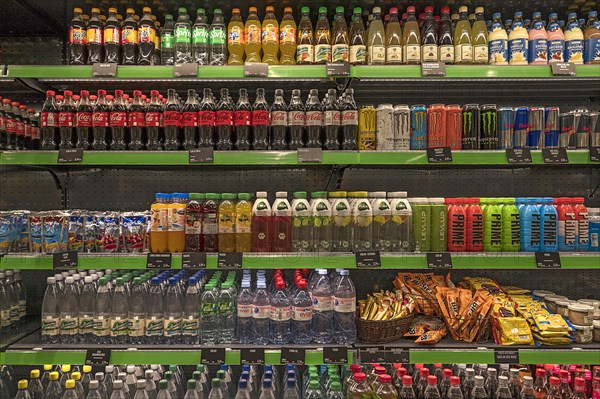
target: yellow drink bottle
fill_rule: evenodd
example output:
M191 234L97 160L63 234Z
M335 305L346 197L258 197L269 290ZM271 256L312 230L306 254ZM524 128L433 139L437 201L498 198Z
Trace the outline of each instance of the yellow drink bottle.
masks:
M248 193L238 193L238 201L235 207L236 222L235 223L235 252L251 252L252 236L251 232L252 208L251 195Z
M261 24L258 18L256 7L249 7L249 14L245 26L245 55L246 57L245 62L261 62Z
M229 54L228 63L230 65L242 65L244 61L244 41L245 35L244 31L245 29L240 12L239 8L233 8L232 12L232 16L228 26L228 50Z
M279 50L279 25L274 14L274 8L271 6L266 6L266 14L262 24L262 43L263 57L262 62L271 65L277 65L279 62L278 56Z
M297 48L296 41L296 35L297 27L293 16L291 7L286 7L284 10L284 14L280 26L280 54L281 52L279 63L283 65L292 65L296 64L296 52Z

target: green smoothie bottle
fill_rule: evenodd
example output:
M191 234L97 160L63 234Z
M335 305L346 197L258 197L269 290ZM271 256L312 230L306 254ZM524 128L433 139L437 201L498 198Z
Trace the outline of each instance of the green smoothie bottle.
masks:
M447 207L445 203L445 198L429 198L430 210L430 252L447 252Z
M484 219L484 252L500 252L502 249L502 209L501 202L496 198L488 198L482 199Z
M431 250L430 239L430 222L431 210L428 198L410 198L409 201L413 211L413 225L414 247L414 252L428 252Z
M520 251L520 231L519 212L517 208L515 198L502 198L503 203L502 212L502 252L516 252Z

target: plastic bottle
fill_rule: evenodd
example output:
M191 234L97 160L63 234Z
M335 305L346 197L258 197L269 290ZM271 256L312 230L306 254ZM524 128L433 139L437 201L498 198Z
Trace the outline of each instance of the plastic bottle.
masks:
M150 248L151 252L168 252L168 243L169 211L169 205L167 202L167 195L162 193L157 193L155 196L155 201L151 206L152 218L151 233L151 243Z
M541 221L541 236L540 251L558 251L558 214L553 202L553 198L539 198L541 205L540 209Z
M147 393L145 389L146 385L146 381L144 380L138 380L140 381L136 381L135 387L135 391L131 388L130 387L130 392L135 392L132 397L132 399L149 399Z
M380 65L385 64L386 59L385 36L385 32L383 24L381 20L381 7L373 7L373 18L368 28L368 61L369 65Z
M461 380L463 395L468 399L472 399L472 396L473 390L475 386L475 373L473 368L466 368L465 370L465 374L466 374L465 378Z
M121 344L128 343L129 321L129 300L124 283L124 280L121 276L116 279L116 285L112 299L110 322L110 333L111 343L116 344Z
M465 397L464 396L461 389L460 378L456 376L452 376L451 378L450 376L450 386L446 394L442 393L442 397L449 399L462 399Z
M96 299L96 290L91 276L86 276L84 279L84 286L80 295L79 310L79 337L82 342L93 342L94 316L94 307Z
M208 41L209 37L209 27L204 8L197 8L197 17L192 27L191 36L191 53L192 61L196 62L200 65L208 65L209 61L209 45Z
M565 40L563 31L560 26L557 13L550 13L548 17L549 19L547 28L548 42L548 62L552 63L555 62L564 62Z
M457 198L446 198L445 202L448 208L448 243L447 247L450 252L466 252L466 207L463 202L464 200Z
M309 7L301 7L301 18L298 27L296 54L296 64L310 64L314 63L314 58L315 54L314 49L314 41L313 26L310 17L310 11Z
M293 192L293 200L291 204L292 212L292 242L291 244L293 252L304 252L309 251L312 249L310 245L312 239L311 218L311 208L309 202L306 200L307 196L307 192Z
M588 20L584 32L584 64L600 64L600 23L598 20L598 11L588 11Z
M63 395L63 390L61 385L59 381L59 373L55 371L49 374L49 382L44 393L44 399L61 399Z
M262 62L271 65L277 65L279 62L278 56L279 50L279 24L275 16L273 6L266 6L266 13L262 23L262 51L263 53Z
M332 246L331 250L335 252L350 252L353 247L352 215L352 211L349 203L346 197L347 193L344 191L338 191L334 192L329 192L329 198L331 203L332 213Z
M354 249L360 251L373 249L373 235L372 231L373 227L373 213L371 205L367 198L368 196L367 192L354 192L353 195L356 199L352 206L353 227L354 235Z
M271 302L270 304L270 297L266 288L265 282L258 282L253 302L253 316L254 340L254 344L259 345L266 345L269 343L270 331L269 323Z
M189 199L188 194L182 193L174 193L172 196L172 200L170 204L168 204L168 229L167 244L168 252L182 252L185 248L185 238L186 214L185 210Z
M493 19L491 28L488 34L488 57L490 65L508 65L508 35L502 24L501 13L494 13L492 17Z
M236 218L235 209L235 202L237 195L230 193L223 193L221 196L221 201L218 208L218 213L219 247L219 252L235 252L235 222Z
M314 63L319 64L324 64L331 61L332 50L331 43L332 43L330 25L327 16L327 7L319 7L318 14L319 14L316 26L314 39L315 43L314 50Z
M512 27L509 33L509 65L528 65L528 40L529 36L522 20L522 12L518 11L514 15L514 20L512 24Z
M252 108L248 99L248 94L246 89L242 88L239 92L238 100L235 106L234 116L235 136L236 136L235 143L236 150L249 150L251 147L251 140Z
M100 8L92 8L91 12L91 16L87 24L86 33L86 44L88 57L87 62L89 64L104 62L103 33L103 24L100 18Z
M488 34L485 20L483 15L484 11L483 7L478 7L475 9L476 19L471 30L472 31L473 53L473 64L488 64Z
M270 233L271 243L271 250L274 252L291 252L291 227L292 211L291 206L287 199L287 192L282 191L280 192L276 192L276 199L273 204L272 209L271 229Z
M402 44L404 53L403 56L403 62L407 64L419 64L421 61L421 36L419 26L415 16L415 6L407 6L407 18L402 27Z
M570 62L576 64L583 64L584 34L577 20L577 15L574 11L569 13L564 33L565 41L565 49L564 56L565 62Z
M318 276L311 292L311 296L313 301L313 320L314 342L322 344L327 344L333 342L334 338L334 303L333 290L326 270L322 269L317 271Z
M283 392L282 399L300 399L299 391L297 386L296 385L296 379L294 378L288 378L286 381L286 385ZM246 399L244 398L239 398L242 399ZM237 396L236 399L238 399Z
M202 235L204 239L204 250L207 252L218 252L218 214L219 194L213 193L207 193L205 202L204 203L204 212L202 228Z
M336 12L332 28L332 62L349 62L349 43L348 30L344 14L344 7L338 6L336 8Z
M290 342L290 332L292 313L292 308L290 300L286 292L285 282L282 280L275 280L275 289L270 300L271 305L270 316L270 322L269 326L270 332L270 341L272 344L283 345Z
M430 218L430 250L436 252L445 252L447 249L447 208L444 204L444 198L429 198Z
M172 399L171 396L168 391L168 381L162 378L159 382L159 388L157 396L157 399ZM219 396L215 397L212 398L216 399L220 397ZM218 380L217 378L217 388L218 386Z
M169 14L165 14L165 24L162 30L161 35L161 65L173 65L175 60L175 36L173 16Z
M66 343L75 343L78 341L79 327L78 319L79 313L79 295L72 276L66 277L66 283L64 291L61 296L59 305L60 309L60 329L59 333L61 342Z
M96 380L92 380L91 382L90 380L89 390L87 394L85 399L105 399L107 398L103 398L102 394L99 389L100 383Z
M435 62L439 61L438 36L438 28L433 16L433 6L425 6L425 18L421 30L422 43L421 50L422 51L421 58L423 62Z
M174 277L168 278L168 284L165 295L164 308L164 334L165 342L170 343L181 343L181 335L183 311L182 306L182 300L178 285L178 279Z
M576 218L576 214L571 204L571 198L560 197L562 198L555 198L554 201L558 215L558 249L561 251L573 251L576 249L578 228L579 227Z
M478 375L474 377L474 386L472 390L470 395L467 396L473 399L487 399L488 395L484 387L484 377Z
M257 192L255 201L252 210L252 252L271 252L271 236L273 233L271 232L272 226L272 214L271 207L268 201L266 192Z
M146 316L147 310L146 297L147 291L143 279L140 277L135 277L130 292L129 303L130 301L129 316L129 342L133 344L142 344L146 341L145 336Z
M529 376L524 376L523 379L523 385L521 390L519 394L519 398L522 399L533 399L537 396L535 396L535 392L533 388L533 378Z
M455 59L455 64L471 64L473 61L473 51L471 29L467 16L468 10L466 6L461 6L459 9L460 18L456 25L454 33Z
M27 388L30 399L44 399L44 388L40 379L40 369L35 369L30 371L30 379L28 383L28 388Z
M363 65L367 63L367 43L366 32L362 18L362 10L359 6L353 9L353 13L349 35L350 40L349 53L349 62L353 65Z
M311 192L312 199L310 207L312 231L312 250L318 252L327 252L331 251L332 233L332 210L330 202L327 199L327 192Z
M227 34L221 9L216 8L214 11L214 15L212 23L209 30L210 65L225 65L227 58L227 49L226 38Z
M584 203L584 197L576 197L571 199L572 206L575 213L575 217L577 222L577 235L576 250L581 251L588 251L590 246L589 223L589 218L588 211Z
M533 19L531 27L529 31L529 54L528 59L530 64L544 65L548 63L548 36L544 24L541 20L541 13L537 11L532 14Z
M26 380L19 380L18 383L18 390L15 396L15 399L32 399L32 398L28 390L28 381Z
M297 51L296 38L297 27L293 16L291 7L285 7L283 17L280 26L280 53L279 64L286 65L292 65L296 64L296 55Z
M164 328L163 305L163 294L161 286L161 280L157 277L155 277L150 280L150 286L148 292L147 298L145 326L144 328L145 332L145 340L154 343L159 343L163 341Z
M391 236L391 209L390 204L386 198L386 192L372 192L374 197L371 201L371 205L373 213L373 226L372 231L373 235L372 239L374 245L373 249L383 252L389 252L392 246L390 238Z
M354 374L353 379L354 383L348 390L347 399L362 399L366 397L369 397L373 394L366 380L366 375L361 372ZM414 391L412 396L401 396L399 397L410 399L415 398ZM411 380L410 389L412 392L412 382Z
M235 205L235 218L236 216L234 231L235 229L235 252L252 252L252 223L251 225L252 217L252 209L251 194L247 193L239 193L237 196L238 200Z
M292 319L291 324L292 342L295 344L307 344L312 342L313 338L313 331L312 327L313 321L313 314L312 301L307 289L307 285L306 280L301 279L297 281L297 289L291 301L292 307Z
M519 211L515 203L516 203L515 198L502 198L503 204L501 212L502 214L502 252L516 252L520 251L520 226Z
M138 38L139 42L138 47L138 57L137 61L138 65L152 65L155 46L156 26L151 17L152 11L150 7L143 7L143 15L138 24Z
M221 329L221 333L217 340L221 343L232 343L235 339L235 322L236 324L235 315L236 310L235 297L232 288L232 282L227 281L222 284L217 300L218 301L219 323Z
M43 343L59 343L60 319L60 296L55 277L47 277L47 285L42 304L41 315L41 338ZM0 309L2 312L2 330L7 331L10 327L10 323L4 320L10 320L9 311L7 306L9 302L1 284L0 285Z
M487 204L484 209L484 251L489 252L500 252L502 249L502 227L503 223L502 218L502 207L499 203L499 199L489 198L485 200Z
M232 8L232 15L229 22L227 36L228 34L228 40L227 40L229 57L227 63L230 65L242 65L244 61L245 33L244 23L243 23L239 8Z
M75 389L75 381L71 379L70 379L65 382L65 388L66 388L63 394L62 399L79 399L79 398ZM124 396L120 397L115 395L113 390L113 396L112 394L111 399L125 399L125 397Z
M204 245L202 233L202 226L203 218L202 205L204 197L204 194L194 193L189 193L189 200L186 206L185 215L186 213L185 236L185 252L199 252L203 250Z
M178 10L178 18L175 24L174 29L175 42L174 44L175 56L174 63L182 63L191 62L191 28L188 14L187 13L187 8L181 7Z
M250 281L242 281L240 291L237 298L236 339L241 344L250 344L254 342L253 319L253 306L254 296L251 289Z
M85 65L87 62L87 52L86 43L87 39L86 32L86 24L82 17L82 9L77 7L73 9L74 15L69 24L69 65Z
M204 291L201 296L200 339L201 344L206 345L213 345L217 343L219 331L218 324L217 296L215 290L215 285L209 282L204 287Z
M263 88L258 88L256 91L256 97L252 107L252 149L266 151L269 147L269 122L270 124L269 106L265 98L265 92Z
M168 371L164 373L164 377L167 381L167 391L172 399L179 399L180 397L179 393L179 389L174 372L172 371Z
M335 343L342 345L348 345L353 344L356 340L356 327L355 323L356 303L356 293L354 285L349 275L349 270L342 269L339 273L341 278L336 279L333 287L334 301L334 319Z
M75 383L75 388L74 388L78 398L81 399L85 399L85 392L83 386L81 382L81 373L77 371L72 373L71 377L72 379Z

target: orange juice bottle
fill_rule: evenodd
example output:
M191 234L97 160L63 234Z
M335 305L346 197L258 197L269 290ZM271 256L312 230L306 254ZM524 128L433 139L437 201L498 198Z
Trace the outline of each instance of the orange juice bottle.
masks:
M223 193L221 196L221 201L218 207L218 246L219 252L234 252L236 247L235 240L235 224L236 218L235 207L235 201L238 195L231 193Z
M252 209L251 194L247 193L238 193L238 201L235 206L235 214L236 218L235 225L235 252L251 252L252 237L251 230Z
M296 33L297 27L293 16L291 7L286 7L284 10L284 14L280 26L280 51L281 53L279 63L283 65L292 65L296 64L296 52L297 48L296 41Z
M258 18L256 7L249 7L249 14L245 26L245 48L246 62L261 62L261 24Z
M228 50L229 54L228 63L230 65L242 65L244 62L244 49L245 27L243 23L239 8L233 8L232 12L232 16L228 25Z
M263 57L262 62L271 65L277 65L279 62L278 58L279 48L279 25L274 14L274 8L271 6L266 6L266 14L262 24L262 43Z
M171 201L168 205L168 229L167 240L168 252L183 252L185 247L185 236L186 214L186 209L188 198L189 200L188 194L180 193L173 193L171 196Z
M168 194L160 193L155 194L155 201L151 206L152 218L152 222L150 236L151 240L150 251L154 253L167 252L168 248L167 242L168 230Z

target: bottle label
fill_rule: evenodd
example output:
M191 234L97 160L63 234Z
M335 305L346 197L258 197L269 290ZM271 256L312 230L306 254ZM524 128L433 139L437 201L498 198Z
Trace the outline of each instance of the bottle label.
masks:
M65 316L60 319L60 334L63 335L74 335L78 333L78 329L79 325L78 321L78 317Z
M313 316L313 308L311 307L298 307L292 306L292 317L294 321L308 321L312 320Z
M217 215L216 213L206 213L204 217L204 222L202 227L203 231L203 234L212 234L210 235L218 234L218 230Z
M90 112L77 112L76 115L76 126L79 127L91 127L92 125L92 113Z
M152 222L151 231L156 232L164 232L168 231L168 209L164 208L159 208L157 209L152 209Z
M473 46L473 61L476 63L488 63L488 45L477 45Z
M33 126L32 129L32 139L39 139L40 137L39 127L35 126Z
M268 319L270 316L271 307L269 306L253 306L253 310L252 311L253 315L252 317L256 319Z
M282 45L285 44L294 45L296 42L296 29L294 26L290 25L283 25L285 26L281 26L280 33L280 42Z
M243 43L244 35L243 31L240 27L236 26L234 26L229 30L228 35L228 44L229 46L236 45L242 45Z
M202 303L201 308L201 313L202 317L210 316L214 314L215 314L216 304L214 303Z
M509 40L509 58L510 56L509 63L516 63L526 65L528 62L527 58L528 54L528 39L522 38L518 38L520 39L515 39Z
M109 113L107 112L93 112L92 117L92 126L97 127L108 127L109 123Z
M41 113L40 122L40 126L43 127L56 127L57 125L57 114L52 112L43 112Z
M345 110L341 112L341 125L344 126L354 125L358 125L358 111L356 110Z
M350 45L349 56L349 60L351 64L362 64L366 62L367 50L366 46L364 45L352 45L351 47Z
M169 32L165 32L161 35L162 49L173 49L174 47L175 38L173 34Z
M321 63L330 62L331 60L331 45L327 44L318 44L314 46L315 50L315 62L317 63Z
M69 43L74 44L86 44L87 34L85 29L79 28L69 28Z
M269 125L269 111L267 110L253 110L252 113L252 125Z
M199 111L198 114L198 125L201 126L214 126L215 124L215 114L213 111L209 111L203 110L205 111Z
M142 25L138 27L138 31L139 43L154 43L155 39L156 31L154 27L147 25Z
M346 44L334 44L332 47L332 61L335 62L348 62L349 60L349 46Z
M196 213L187 212L186 217L186 222L185 233L191 235L196 235L201 234L202 228L202 220L200 215Z
M181 115L180 125L183 127L195 127L199 124L197 124L197 119L198 113L196 112L182 112Z
M121 43L124 44L138 44L139 40L138 39L138 32L136 29L132 28L123 28L121 34Z
M377 63L384 64L385 62L385 57L386 53L385 46L372 46L368 48L369 56L369 62L372 63Z
M219 216L218 231L219 234L233 234L234 232L234 219L232 218L233 214L223 213L222 212Z
M110 112L109 117L109 122L110 126L125 127L126 125L127 116L126 112Z
M219 110L215 112L215 125L220 126L224 125L229 126L233 126L233 112L229 110Z
M22 123L24 122L19 121L16 125L16 135L19 136L24 136L25 134L25 125Z
M597 63L600 59L600 38L590 38L586 40L584 48L585 50L584 59L586 63Z
M299 63L313 63L314 61L314 50L312 45L308 44L298 44L297 46L296 57L296 61Z
M287 126L287 112L285 111L272 111L271 114L271 125L274 126Z
M111 337L128 335L129 330L128 332L129 321L128 319L124 319L120 317L115 317L117 318L111 318L110 323L110 335Z
M189 337L194 337L198 335L199 327L199 319L195 317L191 316L189 316L189 317L182 319L181 328L181 335Z
M420 45L416 44L412 44L404 46L404 58L405 62L420 62L421 58L421 50Z
M395 64L402 63L402 46L398 45L391 45L386 47L386 59L387 63L393 63Z
M189 26L177 26L174 31L175 37L175 41L178 43L188 43L189 45L191 38L191 30Z
M10 315L11 321L18 322L20 318L20 316L18 304L14 304L16 305L11 306L10 311Z
M293 126L304 126L306 122L306 116L305 112L301 111L290 111L288 117L289 115L289 124Z
M279 307L275 306L271 306L270 313L270 319L274 321L287 321L291 320L292 316L292 308L291 306Z
M499 39L495 40L491 40L488 45L489 49L488 59L490 64L506 64L508 61L508 41L505 39Z
M334 302L334 308L335 312L340 313L355 313L356 309L356 298L349 298L335 297Z
M93 317L80 317L79 322L79 334L93 334L95 323Z
M104 35L103 39L105 44L121 44L121 31L122 30L117 27L109 27L104 29Z
M548 40L548 54L549 62L564 62L564 40Z
M169 337L176 336L181 334L182 323L182 319L178 319L171 317L169 319L165 319L164 321L164 325L163 329L165 337Z
M307 111L305 114L306 126L322 126L322 119L323 115L321 111Z
M185 208L181 207L169 207L168 211L169 217L168 231L184 231L185 227L185 217L186 215Z
M157 127L161 126L162 113L158 112L147 112L145 115L145 125L148 127Z
M251 111L243 110L239 110L234 112L234 125L237 126L250 126L251 124L251 115L252 115Z
M73 127L74 114L71 112L59 112L58 115L58 126L61 127Z
M250 24L246 26L246 44L260 44L261 42L261 27L255 23L250 23Z
M155 51L160 51L161 45L161 39L160 35L156 34L154 43Z
M250 234L251 232L251 216L250 214L243 211L237 210L236 214L237 216L237 221L235 225L235 230L237 234Z
M214 45L224 45L226 42L226 34L225 30L221 27L217 26L218 27L212 27L209 34L209 44Z
M105 337L109 335L110 333L110 319L100 316L94 318L94 335L96 336Z
M88 28L86 32L87 43L90 44L97 44L101 45L103 42L103 33L101 28L91 27L93 28Z
M41 327L41 331L42 335L55 336L59 334L60 319L52 316L45 316L42 320ZM0 321L0 326L5 327L10 326L10 321L9 312L8 310L2 311Z
M167 110L163 112L163 126L180 126L180 123L181 115L179 111Z
M548 62L548 43L546 39L535 39L533 40L529 40L529 52L528 59L530 63L535 62Z
M14 119L8 118L6 120L6 131L9 133L15 133L16 131L16 123Z
M145 334L147 336L162 336L163 334L164 321L162 318L152 317L150 319L146 319Z
M328 311L333 311L334 309L334 300L333 296L319 297L321 296L314 296L312 297L313 305L313 311L319 311L323 312Z
M240 318L248 318L253 317L253 305L249 304L238 304L237 307L237 317Z
M437 62L438 60L438 46L434 44L433 45L429 44L425 45L423 45L421 49L422 51L422 60L425 62Z
M579 64L583 63L583 40L571 40L565 42L565 61L574 63Z
M325 125L327 126L332 125L337 126L341 125L341 112L336 110L331 110L329 111L325 111Z
M146 113L142 112L131 112L129 113L128 114L128 126L131 127L141 127L145 126Z
M146 322L144 318L140 318L139 316L135 316L129 319L129 336L136 337L141 337L145 335L145 331L144 330Z
M278 43L279 34L279 30L277 25L272 24L267 24L263 27L262 32L262 44L264 45L270 43L268 42L273 42Z
M473 46L469 44L460 44L455 46L455 61L456 63L467 62L472 62L473 58Z
M451 45L443 45L438 47L439 55L439 61L441 62L450 63L454 62L454 47Z

